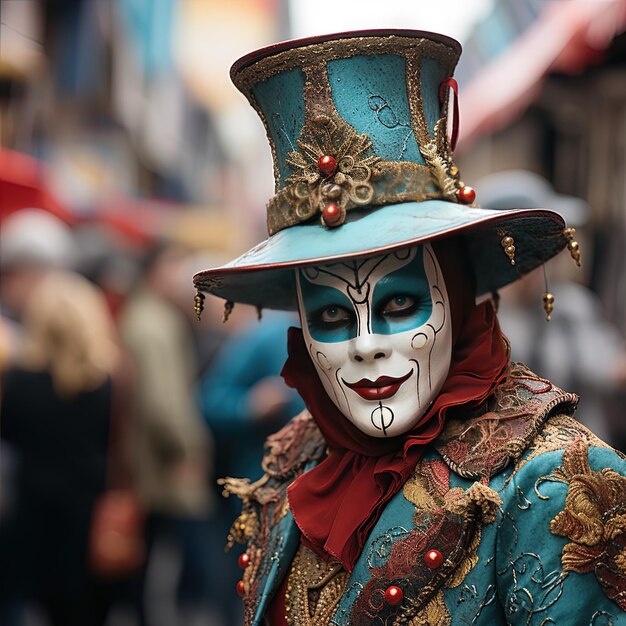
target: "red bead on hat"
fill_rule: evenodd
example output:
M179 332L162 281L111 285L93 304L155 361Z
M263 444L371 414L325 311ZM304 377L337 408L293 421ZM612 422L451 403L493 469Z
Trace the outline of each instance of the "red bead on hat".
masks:
M466 185L462 187L457 191L457 196L460 202L464 204L472 204L476 198L476 191L471 187Z
M320 157L317 162L318 168L324 175L328 176L332 176L336 172L337 166L337 162L336 158L330 155L326 154Z
M322 217L325 225L330 228L338 226L343 222L343 212L337 204L333 203L328 203L322 211Z

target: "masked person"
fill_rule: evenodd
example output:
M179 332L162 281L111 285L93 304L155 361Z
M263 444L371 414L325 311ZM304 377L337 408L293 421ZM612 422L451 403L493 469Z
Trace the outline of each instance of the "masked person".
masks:
M234 65L231 76L264 121L274 156L276 195L268 202L269 239L226 266L195 275L197 312L201 312L202 290L225 298L227 313L235 302L299 311L303 330L290 328L284 379L300 393L308 409L267 440L261 480L225 479L225 490L242 498L243 511L233 525L230 540L248 544L238 561L244 572L236 590L243 596L246 624L374 624L378 625L626 624L626 484L624 459L572 418L578 398L512 361L489 295L568 247L575 261L579 259L578 245L560 217L549 210L484 210L475 205L475 191L461 181L451 155L458 126L456 106L448 116L448 92L456 87L452 75L461 47L448 37L423 32L386 30L342 34L280 44L245 56ZM544 294L547 315L554 305L553 296Z

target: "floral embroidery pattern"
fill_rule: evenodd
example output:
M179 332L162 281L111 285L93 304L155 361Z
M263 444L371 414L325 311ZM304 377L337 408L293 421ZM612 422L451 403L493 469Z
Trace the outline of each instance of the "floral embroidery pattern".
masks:
M435 446L451 469L463 477L478 479L495 475L515 459L519 458L530 445L549 417L556 412L571 414L575 410L578 399L576 395L564 392L546 380L535 375L522 364L511 363L508 378L497 390L487 412L479 416L465 420L449 420Z
M338 224L344 223L347 209L367 206L374 197L373 178L377 172L377 164L382 160L373 153L371 139L366 134L359 134L337 114L315 114L303 127L301 138L297 140L297 149L292 150L284 160L293 172L286 180L288 186L278 192L268 203L268 228L270 234L322 214L324 207L333 202L341 212ZM334 164L326 173L320 168L319 159L325 155L332 159Z
M480 543L482 526L495 521L498 508L502 503L498 494L486 485L475 483L466 490L459 488L450 489L450 469L442 460L424 460L419 463L413 475L403 488L404 497L416 506L413 520L416 527L411 530L399 529L380 538L372 544L373 553L368 559L371 576L353 605L350 617L350 625L366 625L409 624L413 626L444 626L451 623L451 617L443 599L443 587L458 587L478 562L477 550ZM396 607L384 603L384 592L391 584L401 587L404 593L404 601ZM441 565L432 570L425 563L424 556L428 550L437 550L442 556Z
M373 166L382 159L373 154L371 141L367 135L356 133L353 128L338 117L334 118L328 115L318 115L311 121L310 128L304 127L303 138L297 141L299 150L290 152L285 162L296 172L286 180L293 185L294 200L296 200L296 214L305 219L324 207L324 202L334 200L342 206L347 206L350 202L358 206L362 206L370 202L375 192L370 181ZM332 155L336 161L336 171L327 177L319 170L318 159L324 155Z
M582 438L576 438L563 454L562 466L553 472L547 479L568 484L568 490L564 509L550 522L550 530L555 534L567 537L571 541L564 546L561 557L563 569L581 574L594 572L598 581L609 598L626 611L626 478L608 467L599 471L591 470L588 460L588 443Z

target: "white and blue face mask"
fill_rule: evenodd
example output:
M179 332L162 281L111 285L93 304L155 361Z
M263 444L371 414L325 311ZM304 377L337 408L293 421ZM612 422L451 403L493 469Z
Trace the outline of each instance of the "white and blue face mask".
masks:
M409 431L433 403L447 376L451 361L452 335L449 300L441 269L431 246L427 244L378 256L296 269L299 310L307 348L326 392L342 414L362 432L375 437L393 437Z

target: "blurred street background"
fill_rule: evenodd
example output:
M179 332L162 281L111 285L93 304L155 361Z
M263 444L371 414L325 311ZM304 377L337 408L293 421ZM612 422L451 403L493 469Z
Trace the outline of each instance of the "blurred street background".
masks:
M286 329L297 322L291 315L236 306L227 324L222 324L223 303L207 297L201 323L194 318L192 274L224 263L265 237L265 204L273 192L272 160L261 122L227 77L230 65L247 51L285 39L367 28L404 28L437 31L459 39L465 48L459 66L460 139L456 155L464 182L477 190L477 203L490 208L546 207L562 213L583 250L580 269L567 252L500 294L500 319L517 359L560 386L582 395L578 418L612 445L626 452L626 0L249 0L0 0L0 455L0 626L232 626L240 624L238 546L224 554L228 528L237 514L237 503L222 499L216 479L223 476L259 477L263 440L303 407L278 376L286 355ZM556 296L552 322L546 323L541 298L546 290ZM104 536L97 529L112 520L117 529Z

